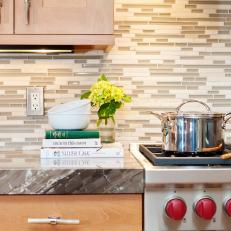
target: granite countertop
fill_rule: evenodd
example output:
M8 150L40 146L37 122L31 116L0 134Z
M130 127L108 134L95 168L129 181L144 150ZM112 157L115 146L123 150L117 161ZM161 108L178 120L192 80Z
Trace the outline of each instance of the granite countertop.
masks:
M143 193L144 185L144 171L142 167L133 156L130 152L125 152L124 158L86 158L64 159L40 159L40 154L39 150L33 151L6 151L0 150L0 194L75 194L99 194L122 193Z

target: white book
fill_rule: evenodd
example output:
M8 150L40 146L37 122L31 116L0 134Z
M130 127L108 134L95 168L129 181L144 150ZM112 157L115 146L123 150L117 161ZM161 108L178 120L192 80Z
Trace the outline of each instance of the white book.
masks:
M122 168L124 167L124 163L123 158L76 158L74 159L69 158L65 159L41 159L40 165L41 167L47 169L52 168L67 169L65 168L72 169L70 168L76 169L76 168L80 169L99 168Z
M80 147L85 147L100 148L101 146L101 142L100 138L89 138L87 139L43 139L43 141L42 146L45 148L52 148L50 147L58 148L62 148L67 147L65 148Z
M122 147L104 147L100 148L42 148L41 151L40 155L41 159L46 158L44 159L59 158L98 158L111 157L115 158L116 157L120 158L124 156L124 152Z

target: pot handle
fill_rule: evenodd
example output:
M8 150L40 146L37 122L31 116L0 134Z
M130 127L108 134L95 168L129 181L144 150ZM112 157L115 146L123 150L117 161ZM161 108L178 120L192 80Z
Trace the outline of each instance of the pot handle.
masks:
M148 111L146 112L152 114L160 120L162 120L162 115L156 112Z
M205 152L214 152L219 151L223 148L223 144L221 144L215 147L207 148L202 148L202 151Z
M200 104L204 106L204 107L208 110L206 111L210 113L211 111L210 107L205 103L201 101L197 100L187 100L187 101L180 104L176 109L177 115L179 113L182 106L188 103L192 103L195 102Z
M227 122L231 119L231 112L227 113L225 115L224 123L223 121L222 128L225 129L226 127ZM225 117L229 116L228 118Z

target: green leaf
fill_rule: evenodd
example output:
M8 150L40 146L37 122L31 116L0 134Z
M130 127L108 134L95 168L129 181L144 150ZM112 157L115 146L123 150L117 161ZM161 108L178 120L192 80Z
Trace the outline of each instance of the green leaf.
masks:
M91 91L88 91L86 92L81 95L81 99L88 99L91 93Z
M122 102L115 102L115 106L117 110L118 109L122 106Z
M108 110L110 103L106 103L106 104L101 105L98 111L98 114L99 118L105 118L109 117L109 110Z
M98 79L97 81L108 81L107 76L106 78L105 74L101 74Z
M100 109L98 110L98 114L99 118L108 118L114 115L116 111L116 103L114 101L110 101L112 102L101 105Z

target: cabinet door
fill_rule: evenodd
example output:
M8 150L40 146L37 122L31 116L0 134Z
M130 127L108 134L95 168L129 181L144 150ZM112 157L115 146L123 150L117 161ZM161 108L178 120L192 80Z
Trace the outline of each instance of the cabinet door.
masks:
M113 0L15 0L15 33L18 34L113 34Z
M0 34L13 34L13 0L0 0Z

